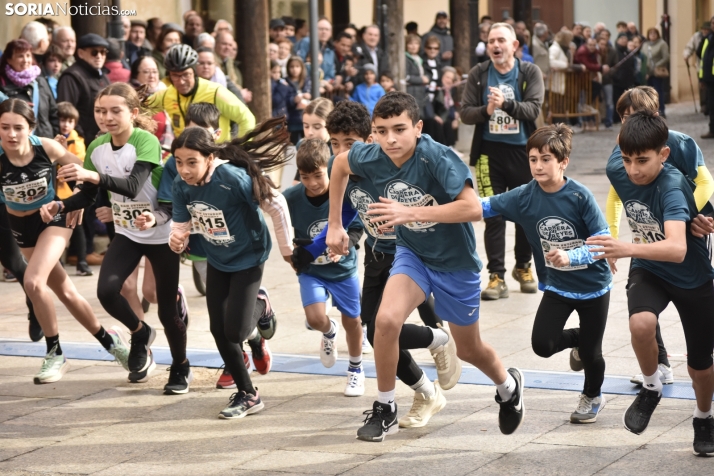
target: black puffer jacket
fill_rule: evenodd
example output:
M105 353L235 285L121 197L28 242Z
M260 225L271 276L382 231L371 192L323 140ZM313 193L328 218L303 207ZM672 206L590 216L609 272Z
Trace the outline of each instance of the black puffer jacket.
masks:
M39 97L39 104L37 110L37 124L34 134L40 137L54 138L59 132L59 122L56 102L49 85L46 79L41 75L36 78L34 82L26 86L19 86L9 80L4 74L0 76L0 90L11 99L14 98L20 99L32 105L33 103L33 91L36 83L38 89Z

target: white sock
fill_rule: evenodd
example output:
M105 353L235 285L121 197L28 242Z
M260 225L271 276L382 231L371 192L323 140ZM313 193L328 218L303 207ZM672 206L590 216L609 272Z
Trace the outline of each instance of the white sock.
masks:
M704 419L711 417L713 413L711 407L710 410L706 412L699 410L698 406L695 406L695 409L693 415L695 418L699 418Z
M258 334L258 332L257 327L253 329L252 333L248 336L247 340L251 340L256 338Z
M324 333L325 336L329 338L333 338L335 336L336 332L336 330L334 322L331 319L330 322L330 329L328 332Z
M435 387L433 383L428 379L423 372L420 380L416 384L409 386L416 392L421 393L424 397L429 398L435 395Z
M361 354L358 356L349 356L349 367L352 368L361 368L362 366L362 356Z
M389 404L392 412L396 411L396 407L394 402L395 398L395 388L392 391L384 392L378 391L378 402L385 404Z
M432 333L433 337L432 343L428 347L429 350L434 350L441 346L447 344L449 340L449 336L444 330L437 328L438 329L431 328Z
M497 384L497 391L502 401L509 401L516 389L516 383L511 374L507 372L507 377L506 381L501 384Z
M649 390L656 391L661 395L663 387L663 385L660 379L660 371L656 370L654 374L650 376L643 375L643 387Z

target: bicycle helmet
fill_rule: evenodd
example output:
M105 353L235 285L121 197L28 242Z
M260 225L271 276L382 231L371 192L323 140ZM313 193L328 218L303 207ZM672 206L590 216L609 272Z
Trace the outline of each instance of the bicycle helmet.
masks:
M164 64L167 71L172 72L180 72L188 69L197 64L198 55L196 51L188 45L182 44L172 45L166 53Z

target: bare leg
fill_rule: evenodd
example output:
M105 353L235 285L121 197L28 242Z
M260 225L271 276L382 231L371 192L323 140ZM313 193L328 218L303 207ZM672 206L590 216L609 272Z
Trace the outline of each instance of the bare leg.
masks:
M452 333L457 350L457 355L460 359L473 365L479 369L495 383L499 385L503 383L507 380L507 373L499 357L491 345L481 339L480 332L479 321L467 326L459 326L449 322L449 327Z
M629 325L631 333L631 343L644 376L652 376L658 369L658 348L655 335L656 334L657 318L655 314L648 312L640 312L630 316ZM711 403L711 394L709 400Z
M351 318L343 314L342 317L342 324L346 334L346 339L348 350L350 356L358 356L362 354L362 345L363 333L361 320L359 317L355 318Z
M326 307L325 303L314 303L304 308L307 321L311 328L324 333L330 332L331 324L326 314Z
M692 386L695 392L698 409L703 412L707 412L710 410L714 393L714 377L713 366L705 370L695 370L688 366L688 370L689 374L692 379Z

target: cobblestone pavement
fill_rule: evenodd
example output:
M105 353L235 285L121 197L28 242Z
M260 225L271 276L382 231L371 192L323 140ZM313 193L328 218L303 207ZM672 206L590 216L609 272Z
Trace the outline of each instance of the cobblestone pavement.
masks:
M376 394L376 381L368 378L366 396L355 398L342 397L345 377L294 374L273 372L266 376L253 375L267 406L263 412L239 421L224 421L216 418L232 392L215 389L216 371L199 367L189 395L164 397L160 391L168 375L158 369L146 385L125 384L125 373L113 363L73 360L71 371L58 383L38 387L31 382L41 361L37 358L0 356L0 474L326 474L627 474L657 472L712 474L712 462L691 455L693 401L664 398L645 434L637 436L622 429L622 413L633 397L609 394L606 408L595 425L572 425L567 421L577 402L577 392L529 389L525 392L527 412L523 426L511 437L499 434L493 386L459 385L445 394L449 404L425 428L405 430L377 445L355 440L355 432ZM484 339L493 345L507 366L546 371L569 372L567 351L542 360L530 349L530 330L540 296L521 294L508 274L511 298L482 304L480 325ZM305 330L296 277L274 251L263 276L279 318L278 334L269 342L273 353L318 356L319 335ZM603 208L609 184L603 171L617 130L577 134L568 175L589 186ZM639 369L629 343L624 285L626 277L622 271L616 275L604 345L608 375L630 376ZM0 339L27 339L24 299L17 284L0 283ZM188 293L192 322L187 341L190 348L214 348L203 298L194 290L189 267L182 267L181 281ZM684 338L677 316L670 307L661 316L664 339L671 354L676 380L687 381ZM705 117L694 114L691 103L668 107L670 127L698 138L706 129ZM57 304L63 342L96 342ZM72 277L105 326L115 325L96 300L96 272L94 277ZM398 383L397 399L402 415L411 404L411 390ZM700 141L708 166L713 166L714 141ZM482 245L483 224L475 224L480 254L485 255ZM154 305L146 320L160 328ZM419 361L432 362L427 351L414 352ZM508 225L507 248L513 248L513 227ZM341 337L337 349L346 356L346 344ZM161 331L155 345L167 345ZM514 265L512 252L507 252L507 266ZM622 229L622 239L629 239L629 230ZM576 317L568 324L577 325Z

